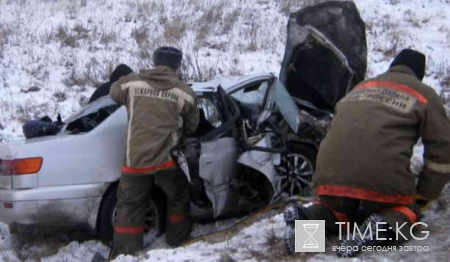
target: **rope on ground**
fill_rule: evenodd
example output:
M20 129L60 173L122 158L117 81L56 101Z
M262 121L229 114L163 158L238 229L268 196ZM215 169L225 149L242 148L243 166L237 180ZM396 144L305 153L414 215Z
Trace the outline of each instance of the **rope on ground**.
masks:
M210 233L205 234L188 240L180 246L186 246L205 239L212 236L225 233L234 229L243 224L253 219L262 214L267 212L284 206L290 203L295 202L301 202L306 203L311 201L311 198L298 196L294 196L284 200L274 203L259 210L248 215L241 220L226 228L221 230Z

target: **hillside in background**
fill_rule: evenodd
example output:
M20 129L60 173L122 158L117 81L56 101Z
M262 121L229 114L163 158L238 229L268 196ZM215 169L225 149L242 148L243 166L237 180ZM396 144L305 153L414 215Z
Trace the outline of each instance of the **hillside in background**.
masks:
M278 74L283 56L288 13L307 5L325 1L317 0L152 0L0 0L0 140L10 141L23 138L21 125L26 121L48 115L54 119L59 112L64 119L81 108L99 83L106 81L114 67L125 62L135 71L152 66L151 57L153 50L162 45L171 45L184 50L183 74L187 81L205 81L221 75L242 75L254 72L271 72ZM450 0L386 0L380 1L356 0L356 4L366 25L368 49L368 78L386 70L395 54L404 48L413 48L421 51L427 55L427 72L424 82L440 92L450 88ZM324 254L290 257L286 255L281 242L284 226L281 215L272 215L244 229L233 237L223 241L197 243L184 248L168 249L162 244L157 245L139 258L123 257L117 261L226 261L230 258L240 261L306 260L325 261L337 259L331 251ZM72 242L70 237L19 239L9 233L7 226L0 223L0 260L15 261L41 259L45 261L86 261L96 252L107 253L109 249L96 240ZM448 187L443 198L428 211L425 221L430 224L430 252L370 253L360 256L364 260L396 260L415 261L435 260L448 261L450 256L450 210L450 191ZM419 156L414 159L420 165ZM422 245L411 241L410 245Z
M65 118L86 104L88 98L98 84L107 80L114 67L121 63L126 63L136 71L152 66L151 57L153 50L162 45L171 45L182 49L185 54L183 68L185 79L192 81L205 81L221 75L239 75L263 71L278 74L283 54L288 13L308 4L323 2L319 0L281 0L277 1L261 0L194 0L184 1L168 0L138 1L87 0L85 6L81 5L82 1L62 0L0 0L0 139L13 140L22 137L21 126L25 121L48 115L55 119L58 112ZM427 56L429 71L424 81L439 90L450 85L450 72L448 53L450 42L449 0L413 1L388 0L382 1L361 1L356 3L366 24L368 48L368 76L372 76L385 70L393 56L403 48L410 47L422 50Z

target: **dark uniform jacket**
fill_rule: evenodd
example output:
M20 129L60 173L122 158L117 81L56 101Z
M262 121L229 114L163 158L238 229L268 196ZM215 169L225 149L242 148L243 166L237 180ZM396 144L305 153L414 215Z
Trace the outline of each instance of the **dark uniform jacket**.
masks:
M317 162L315 185L319 195L341 196L386 203L409 204L415 201L415 193L420 194L428 199L436 199L448 180L450 172L450 122L440 99L434 90L421 82L407 66L393 66L388 72L360 83L337 104L336 113L329 132L320 146ZM425 167L417 183L410 170L410 161L413 151L413 147L420 137L425 147L424 159Z
M127 66L123 64L121 64L113 71L108 82L104 83L97 88L91 96L88 102L89 103L91 103L100 98L100 97L107 96L110 92L111 85L121 77L129 74L132 73L132 69Z
M125 160L121 172L135 174L150 174L160 169L173 168L175 164L170 154L170 150L179 143L180 138L194 132L198 126L199 118L196 95L191 88L180 80L174 70L165 66L159 66L152 70L144 70L138 74L131 74L121 78L111 86L110 97L117 102L126 105L128 114L128 128Z

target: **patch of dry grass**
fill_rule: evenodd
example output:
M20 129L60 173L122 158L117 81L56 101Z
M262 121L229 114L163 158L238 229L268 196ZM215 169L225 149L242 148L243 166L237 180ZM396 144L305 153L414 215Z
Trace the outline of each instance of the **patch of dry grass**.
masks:
M450 95L450 65L449 61L446 60L442 61L436 61L430 60L432 61L427 62L427 65L429 70L426 71L431 72L429 71L434 72L434 76L433 74L432 77L439 81L440 84L442 89L442 92L445 92ZM450 100L445 102L450 103Z
M134 28L131 33L131 35L135 40L138 45L142 45L148 41L149 37L149 32L148 28L142 25L142 26Z
M140 25L132 30L131 35L135 40L139 48L139 57L142 59L150 59L151 57L150 42L150 35L149 30L147 26L143 24Z
M177 16L171 21L173 22L167 22L164 26L164 31L163 36L166 41L170 43L177 43L181 41L186 31L187 27L186 21L181 16Z
M445 63L442 63L438 70L435 72L437 72L437 76L440 80L439 82L443 90L444 89L450 90L450 66L447 62L443 62Z
M8 43L10 36L12 36L13 32L13 30L7 25L0 25L0 58L3 58L4 54L3 48L4 50L4 45Z
M332 1L336 1L334 0L280 0L279 2L278 0L279 7L281 12L287 15L292 12L298 11L300 8L312 5L316 5L322 3ZM339 1L341 0L336 0Z
M84 26L81 24L76 24L73 28L72 30L75 32L75 36L74 37L78 39L88 39L89 37L90 30L89 30Z
M228 35L226 34L228 34L232 31L236 24L239 20L238 20L242 13L243 12L241 8L236 8L238 9L234 9L233 11L226 14L223 19L222 34Z
M77 70L76 66L72 66L70 73L67 77L63 79L63 83L68 87L79 86L97 86L107 79L109 79L109 76L114 68L113 65L113 60L108 63L102 63L95 59L91 59L82 70Z
M206 81L215 77L216 73L214 70L209 70L204 68L200 66L199 58L199 54L198 51L193 51L195 52L189 53L184 55L184 58L182 63L181 70L183 73L183 77L184 81Z
M56 102L62 102L67 100L67 94L61 91L56 91L53 95L53 96L56 100Z
M113 43L118 40L116 32L102 32L100 35L100 43L104 44L108 44Z
M30 100L26 103L19 105L15 107L15 110L17 117L16 119L21 123L24 123L31 120L35 120L40 118L46 115L46 111L47 112L50 110L51 106L51 102L45 102L37 104Z
M60 25L57 29L57 31L55 35L56 39L57 39L61 42L61 46L64 47L68 47L75 48L79 46L79 45L75 36L69 33L67 28Z
M80 86L89 85L91 82L91 80L89 76L85 75L81 76L77 75L75 68L72 68L70 75L63 80L63 83L68 87L76 86Z

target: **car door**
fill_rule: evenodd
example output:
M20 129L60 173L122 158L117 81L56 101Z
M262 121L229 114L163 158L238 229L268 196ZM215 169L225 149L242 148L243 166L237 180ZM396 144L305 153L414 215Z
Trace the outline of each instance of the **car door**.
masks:
M232 186L232 182L238 171L237 159L239 155L238 146L236 140L236 127L235 123L240 115L239 108L219 85L217 92L214 93L216 103L214 105L223 119L222 123L201 138L201 149L199 163L199 176L203 179L206 193L213 206L213 212L215 219L231 213L237 209L238 201L238 194ZM210 108L204 108L205 118L210 122L217 125L216 113Z
M241 154L238 159L238 163L256 170L266 176L272 185L274 192L274 196L277 195L280 190L279 178L273 164L279 162L280 154L283 149L281 148L274 148L272 144L271 134L267 133L262 136L259 127L266 119L270 118L275 108L275 102L280 82L275 78L266 81L260 82L258 86L250 87L253 90L246 90L247 87L231 94L232 96L240 101L245 101L259 108L257 117L251 117L243 121L252 122L251 127L256 132L252 134L248 127L242 127L241 130L245 130L242 135L242 139L246 145L246 151ZM243 98L239 95L247 96Z
M239 171L238 159L242 153L240 149L242 145L239 145L237 139L242 137L241 121L253 125L257 120L262 111L268 106L268 95L276 79L270 78L247 83L232 89L232 91L228 94L219 86L215 94L217 107L224 122L217 126L217 114L208 106L202 105L202 108L205 113L205 118L217 128L204 135L201 139L201 150L199 164L199 174L204 182L206 192L213 205L214 213L214 217L216 218L230 214L237 210L238 202L238 195L235 188L233 188L232 183ZM273 179L274 175L273 165L265 163L266 168L271 175L269 180L274 183ZM270 153L265 152L265 156L272 158ZM244 114L241 110L246 110Z

